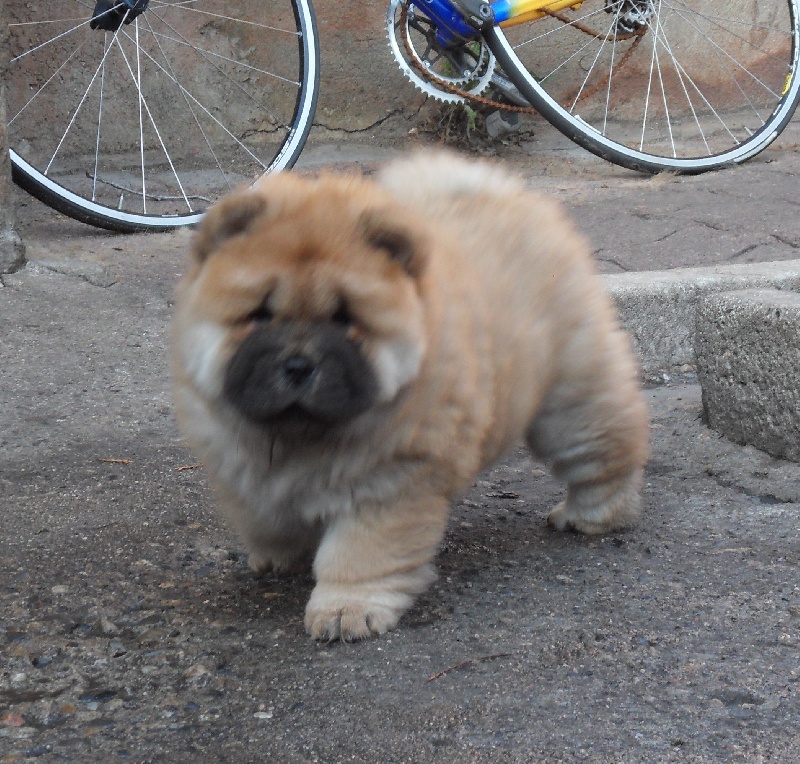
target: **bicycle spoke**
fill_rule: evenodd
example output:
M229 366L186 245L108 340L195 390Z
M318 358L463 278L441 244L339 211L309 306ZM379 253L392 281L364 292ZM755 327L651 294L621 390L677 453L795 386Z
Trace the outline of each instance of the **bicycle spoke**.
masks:
M560 70L579 58L582 53L590 48L595 42L592 38L588 38L584 45L578 48L575 52L553 69L541 78L544 81L556 74Z
M159 70L172 80L182 93L191 100L194 104L200 108L202 112L227 134L232 140L256 162L265 170L267 166L232 132L219 120L214 116L210 110L176 79L172 77L167 70L163 67L145 50L143 53Z
M208 52L192 44L184 39L176 39L163 35L157 35L174 43L187 46L198 54L205 60L222 76L257 105L268 113L276 122L278 121L274 114L270 113L269 109L250 93L247 92L240 84L236 82L206 55ZM271 72L254 67L242 64L229 58L218 56L235 65L240 68L248 69L277 79L293 86L300 87L300 82L281 77ZM180 33L162 17L155 14L158 19L168 28L180 37ZM155 31L153 35L157 37Z
M263 70L256 67L244 64L224 55L196 46L182 40L165 35L161 33L154 32L154 35L161 37L170 42L189 46L197 53L208 59L212 57L219 59L225 62L234 64L242 68L250 70L298 87L302 84L298 81L287 78L270 71ZM156 15L166 26L170 26L167 22Z
M181 95L187 108L192 116L194 122L203 139L206 146L228 190L233 190L230 182L219 158L213 147L213 146L196 113L185 93L181 90ZM166 54L158 38L153 31L148 18L146 21L165 64L168 67L170 76L177 82L177 76L171 63L169 58Z
M722 117L717 110L706 97L703 92L693 79L679 62L675 59L676 68L683 81L684 76L688 80L692 87L702 100L710 112L717 120L730 136L732 140L738 143L738 140L733 132L729 128Z
M538 43L550 36L558 33L566 27L575 29L579 25L587 23L597 16L601 18L605 12L603 8L599 8L584 15L570 20L555 28L529 38L527 38L520 42L516 42L513 46L515 50L534 43Z
M597 52L591 65L589 66L585 76L577 94L574 99L569 111L574 112L575 106L580 99L583 92L588 82L595 70L595 68L604 50L607 40L603 39L598 48Z
M36 91L25 103L11 118L6 125L10 127L34 101L62 71L83 47L85 41L76 48L73 51L68 57L53 73Z
M612 83L614 75L616 59L617 45L616 35L613 35L612 48L606 92L605 105L603 111L603 120L601 133L605 134L608 126L608 119L610 108ZM615 28L619 20L620 11L621 5L617 10L613 17L612 23L610 28Z
M720 55L726 53L710 36L705 34L693 20L687 18L673 6L671 6L680 17L699 34L700 34L711 44L714 49L715 58L728 76L731 83L736 87L743 98L756 118L760 120L762 126L764 122L759 111L753 101L743 88L726 58L730 59L731 57L727 55ZM749 74L748 68L735 61L734 61L739 70Z
M165 143L147 102L141 89L141 81L134 72L122 46L117 36L116 40L130 76L134 83L138 92L140 113L139 114L140 142L142 154L142 195L144 211L146 214L146 194L144 174L144 142L142 108L146 111L149 120L158 140L164 155L169 164L172 173L179 188L188 210L193 211L190 203ZM137 58L140 50L137 41Z
M67 126L62 135L54 152L44 170L44 175L47 175L70 130L74 124L82 107L85 102L94 83L108 55L108 51L106 51L103 56L80 100ZM118 34L115 33L115 40Z
M663 33L661 13L662 6L660 0L658 0L657 9L654 15L656 19L655 26L655 31L652 32L654 49L654 57L656 65L656 71L658 75L658 84L661 94L664 110L664 120L667 128L670 145L673 157L677 156L675 141L669 106L660 56L657 51L659 41Z
M42 43L10 59L9 63L13 64L17 62L21 59L42 49L68 36L74 32L88 25L88 21L83 21L70 29L49 39Z
M101 138L102 112L103 108L103 102L105 91L105 54L108 46L107 33L104 33L104 53L101 74L100 91L99 95L97 127L96 133L94 170L92 178L92 200L96 202L97 196L97 181L99 169Z
M677 12L678 4L686 12L696 17L713 23L719 28L729 34L734 34L729 27L725 26L721 22L728 25L740 26L746 31L757 30L761 32L772 32L784 35L789 35L787 28L757 23L750 20L739 19L729 16L724 16L714 15L691 8L686 2L673 3L665 2L664 4ZM754 45L751 41L743 37L737 35L739 41L748 47Z
M702 32L696 24L689 19L682 17L686 22L705 38L708 43L713 47L715 51L731 61L739 70L748 75L751 79L762 87L771 95L777 98L779 94L773 90L765 83L745 66L736 59L717 43L708 35ZM765 55L770 55L756 46L749 45L750 48L757 50ZM731 34L725 28L720 26L720 29ZM780 60L772 56L776 61ZM739 36L732 35L734 38ZM785 68L789 71L789 67Z
M135 83L138 94L138 104L139 134L141 165L142 201L143 213L147 214L147 202L145 160L144 127L142 110L145 103L142 90L141 71L141 52L139 41L139 24L138 19L134 22L135 26L135 44L137 71ZM163 141L148 107L147 111L162 145L163 147ZM176 179L180 186L180 181L176 175ZM170 160L170 166L174 168ZM169 156L166 150L168 161Z
M191 7L186 7L189 3L164 3L154 2L154 5L166 8L174 8L180 5L180 9L228 21L237 21L238 23L250 25L266 31L272 31L299 37L300 33L296 30L276 27L252 21L244 21L235 17L212 13L207 11Z
M660 35L663 46L672 62L687 99L693 119L697 125L699 132L709 155L711 151L704 131L688 89L686 87L687 82L702 101L710 113L736 144L740 142L719 112L713 105L696 81L673 53L666 35L661 30ZM732 78L733 83L738 86L737 80ZM715 52L720 47L714 45ZM740 92L744 92L739 85ZM708 42L714 42L709 38Z

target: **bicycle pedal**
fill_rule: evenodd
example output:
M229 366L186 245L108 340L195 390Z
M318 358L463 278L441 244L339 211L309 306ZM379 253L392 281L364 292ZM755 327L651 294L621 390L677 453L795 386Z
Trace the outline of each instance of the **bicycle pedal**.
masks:
M520 126L519 115L515 112L496 110L487 116L485 121L487 134L494 140L501 137L518 131Z

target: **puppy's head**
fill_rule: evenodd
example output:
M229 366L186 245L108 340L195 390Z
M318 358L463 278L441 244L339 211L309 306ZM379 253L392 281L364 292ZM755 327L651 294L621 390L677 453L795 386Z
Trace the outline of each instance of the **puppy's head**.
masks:
M426 236L413 217L366 179L328 176L313 180L278 173L250 190L234 193L209 210L194 240L192 267L179 288L175 324L175 361L179 375L208 400L224 399L250 421L284 433L326 431L345 425L374 406L391 402L418 374L425 351L424 308L421 295L428 248Z

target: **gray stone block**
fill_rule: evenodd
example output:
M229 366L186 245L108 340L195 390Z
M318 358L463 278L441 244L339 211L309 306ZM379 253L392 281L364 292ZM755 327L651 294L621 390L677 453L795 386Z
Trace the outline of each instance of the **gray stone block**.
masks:
M694 343L704 409L710 426L736 443L752 445L777 457L800 461L800 293L769 289L751 289L710 295L698 302Z
M623 326L629 332L645 373L649 375L694 362L693 338L697 303L710 294L753 288L767 288L800 291L800 260L789 261L628 273L602 276L607 289L615 301Z

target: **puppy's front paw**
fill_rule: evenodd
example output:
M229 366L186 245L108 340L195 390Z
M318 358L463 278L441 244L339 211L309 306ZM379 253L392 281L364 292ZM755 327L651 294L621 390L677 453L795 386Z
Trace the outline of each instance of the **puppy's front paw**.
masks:
M350 642L381 634L395 627L400 617L412 604L414 598L408 594L392 590L374 583L356 584L320 584L314 589L306 609L305 628L312 637L319 640L332 641L340 640Z

